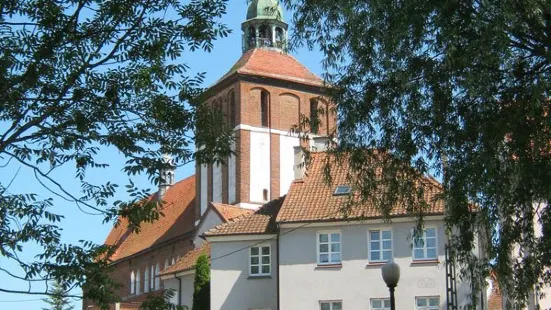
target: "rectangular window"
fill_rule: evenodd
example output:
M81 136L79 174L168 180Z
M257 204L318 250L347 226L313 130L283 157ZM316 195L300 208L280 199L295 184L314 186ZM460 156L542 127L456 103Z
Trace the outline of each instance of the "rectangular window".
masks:
M439 310L439 297L437 296L435 297L416 297L416 301L415 306L416 304L416 310Z
M320 304L320 310L342 310L342 301L321 301Z
M269 126L269 96L268 92L264 91L261 91L261 124L264 128Z
M337 264L341 264L341 236L340 232L330 232L326 233L318 233L318 265Z
M389 261L392 257L392 230L369 230L369 262L384 262Z
M149 292L150 285L149 282L150 278L149 269L150 268L146 267L144 273L144 292L147 293Z
M371 299L371 310L390 310L390 299Z
M270 261L271 259L270 254L271 256L270 246L258 246L250 248L250 276L259 276L270 275L271 271L271 265Z
M133 270L130 275L130 294L135 294L136 290L135 292L135 274Z
M315 134L319 134L319 124L318 107L318 103L317 99L311 99L310 102L310 122L311 132Z
M413 256L413 260L433 260L437 259L437 238L436 236L437 232L436 228L426 228L419 237L414 237Z

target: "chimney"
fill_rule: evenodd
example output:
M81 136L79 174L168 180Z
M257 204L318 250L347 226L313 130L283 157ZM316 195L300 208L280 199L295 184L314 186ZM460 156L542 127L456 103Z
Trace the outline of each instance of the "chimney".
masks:
M160 201L166 193L169 187L174 184L175 174L175 168L176 166L173 160L169 155L165 154L162 158L162 163L169 166L163 168L160 170L159 187L157 197Z
M327 136L319 136L317 137L313 137L310 141L310 147L312 151L322 152L327 150L329 139Z
M304 175L305 168L304 159L304 153L301 146L295 146L294 149L294 179L297 180L302 180L302 179Z

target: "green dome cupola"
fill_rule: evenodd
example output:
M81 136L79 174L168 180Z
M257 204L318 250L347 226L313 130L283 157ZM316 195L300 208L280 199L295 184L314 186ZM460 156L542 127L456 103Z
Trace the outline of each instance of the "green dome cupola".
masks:
M283 10L278 0L252 0L249 4L247 12L246 21L242 23L243 39L243 52L255 48L264 48L277 49L285 51L287 46L287 33L288 25L284 22L283 15Z

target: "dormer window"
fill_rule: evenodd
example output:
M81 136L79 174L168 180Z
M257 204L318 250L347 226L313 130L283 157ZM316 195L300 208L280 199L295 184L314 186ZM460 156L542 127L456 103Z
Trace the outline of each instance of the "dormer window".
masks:
M340 185L338 186L337 186L333 194L334 196L338 196L349 195L351 192L351 187L347 185Z

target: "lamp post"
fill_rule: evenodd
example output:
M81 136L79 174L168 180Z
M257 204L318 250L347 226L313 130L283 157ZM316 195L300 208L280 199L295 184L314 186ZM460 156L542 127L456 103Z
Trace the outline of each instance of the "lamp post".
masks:
M394 294L395 288L399 282L400 274L400 270L399 265L392 260L390 260L383 266L381 270L383 279L390 291L390 296L391 310L395 310L395 299Z

